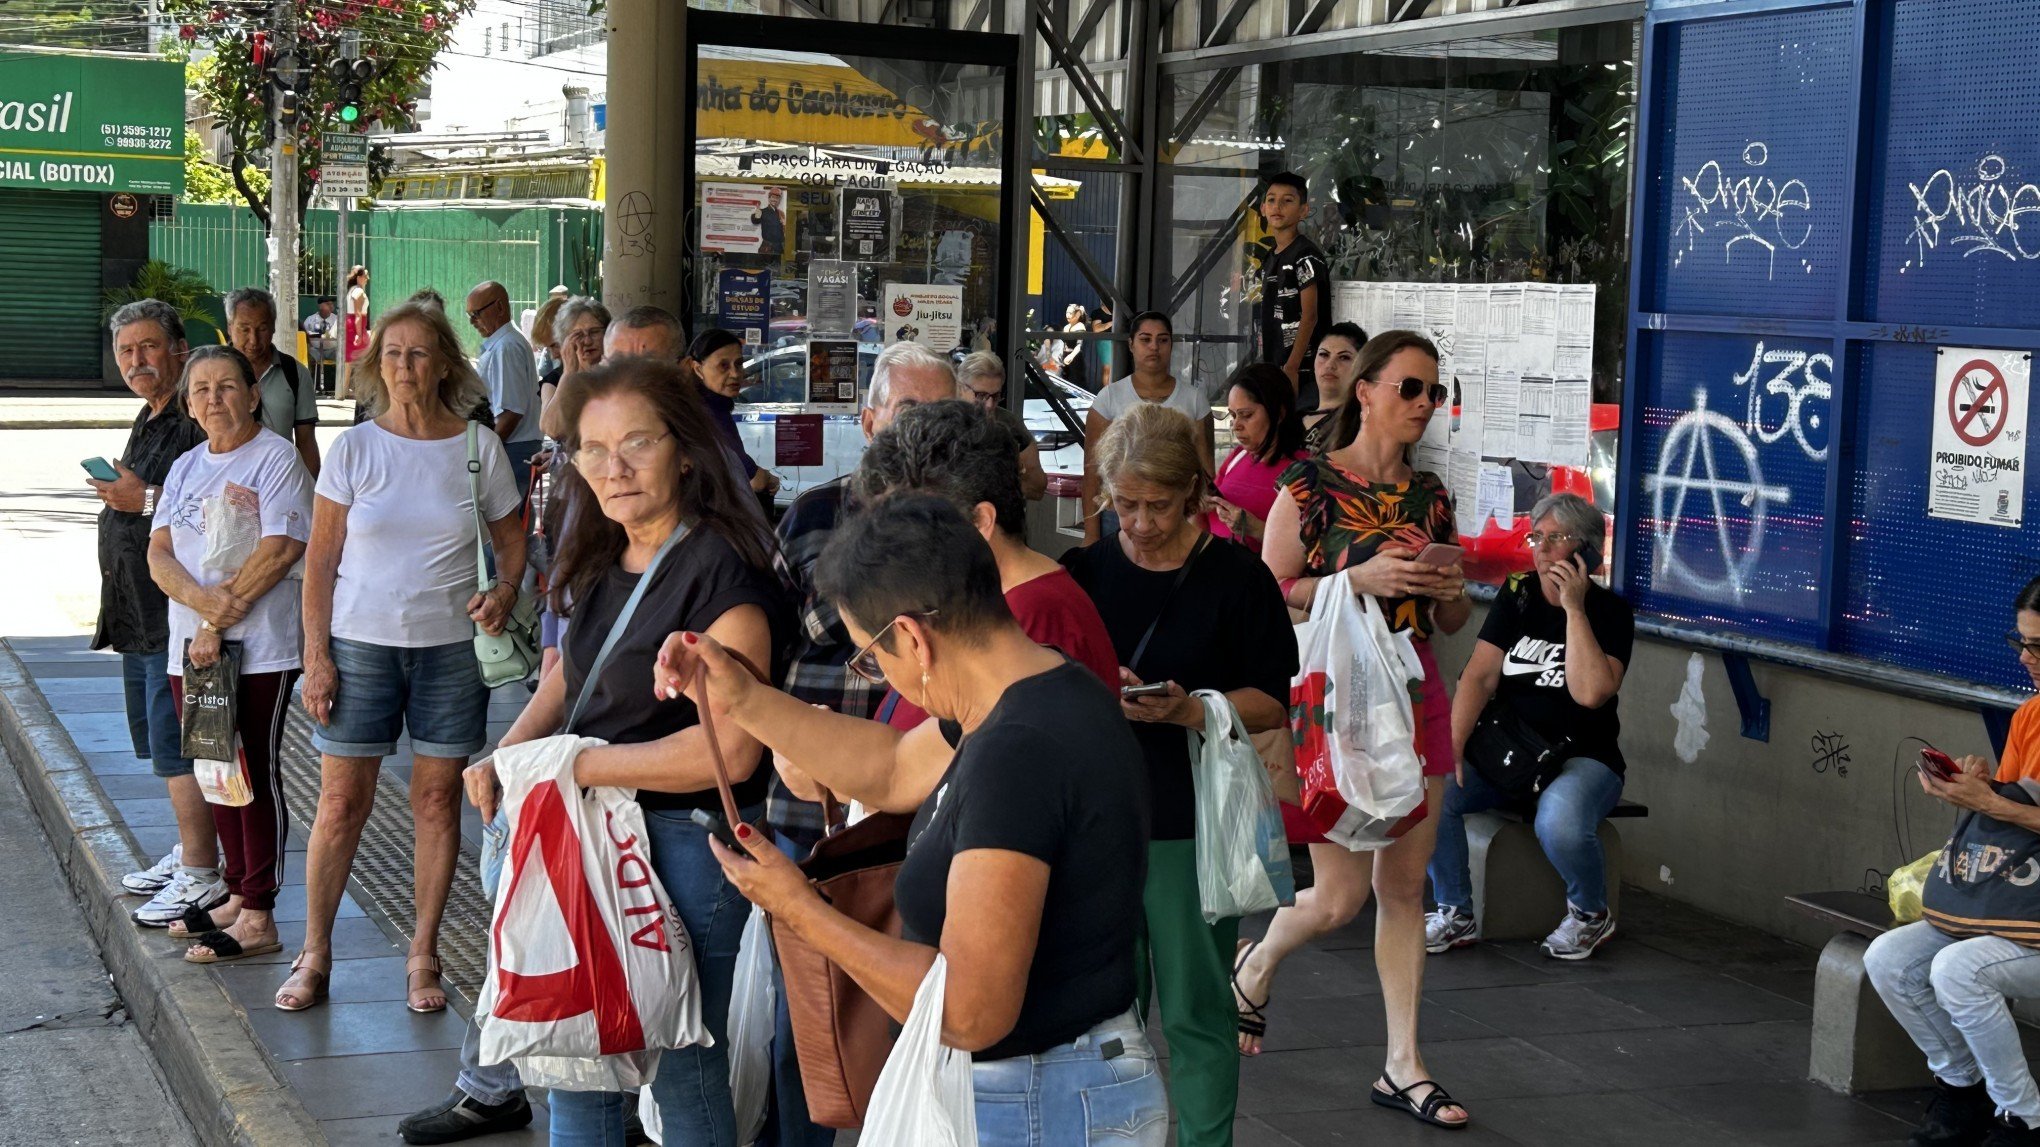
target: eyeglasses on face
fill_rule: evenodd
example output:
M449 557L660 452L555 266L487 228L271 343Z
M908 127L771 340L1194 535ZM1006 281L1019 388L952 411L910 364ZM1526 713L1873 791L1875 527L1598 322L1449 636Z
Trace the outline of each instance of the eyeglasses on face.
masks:
M876 633L871 641L859 648L848 663L848 667L861 678L873 684L886 685L886 677L875 650L902 617L912 617L923 621L940 615L937 608L898 614Z
M2028 654L2040 660L2040 639L2029 639L2019 632L2015 630L2006 633L2003 638L2010 647L2022 654Z
M1413 401L1425 394L1427 389L1431 401L1434 406L1443 406L1449 395L1449 389L1441 383L1427 383L1423 380L1415 377L1406 377L1397 384L1397 393L1404 401Z
M1580 535L1568 532L1556 531L1549 532L1531 531L1525 535L1526 547L1532 550L1542 549L1547 545L1560 546L1571 544L1577 545L1583 541Z
M600 477L608 475L612 458L621 458L627 469L636 470L652 462L657 445L671 436L670 431L655 436L640 434L625 438L613 451L601 445L583 446L570 456L571 463L586 477Z

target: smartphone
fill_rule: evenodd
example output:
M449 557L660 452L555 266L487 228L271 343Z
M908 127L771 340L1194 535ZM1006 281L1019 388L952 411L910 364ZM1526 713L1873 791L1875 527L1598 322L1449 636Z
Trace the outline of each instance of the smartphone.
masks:
M735 837L732 825L722 816L704 809L697 808L690 812L690 819L709 831L711 835L727 849L739 854L744 852Z
M1148 684L1127 686L1123 686L1121 692L1123 699L1164 696L1168 695L1169 687L1167 681Z
M1417 563L1440 569L1447 569L1460 562L1464 553L1463 547L1454 544L1440 543L1433 543L1426 546L1414 559Z
M1937 749L1927 747L1921 749L1918 768L1924 774L1944 782L1953 780L1959 772L1956 762L1947 754Z
M114 466L101 456L83 460L80 464L90 477L96 480L110 482L118 480L119 475Z

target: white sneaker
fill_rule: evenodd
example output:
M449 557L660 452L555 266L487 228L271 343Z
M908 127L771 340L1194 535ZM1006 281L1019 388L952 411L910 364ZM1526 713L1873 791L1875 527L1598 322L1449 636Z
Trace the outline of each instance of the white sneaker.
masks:
M1584 914L1569 904L1567 915L1541 945L1546 955L1556 959L1578 961L1590 957L1596 949L1616 933L1616 925L1611 913L1604 912L1596 916Z
M1425 943L1427 953L1438 954L1475 943L1478 938L1476 920L1469 914L1450 907L1441 907L1426 914Z
M230 897L228 886L217 873L208 878L195 877L190 870L180 867L167 885L150 900L131 914L137 923L149 927L165 927L182 918L190 908L208 912L224 904Z
M174 847L150 868L126 874L121 880L122 887L130 894L148 896L159 892L170 883L173 877L181 867L181 843Z

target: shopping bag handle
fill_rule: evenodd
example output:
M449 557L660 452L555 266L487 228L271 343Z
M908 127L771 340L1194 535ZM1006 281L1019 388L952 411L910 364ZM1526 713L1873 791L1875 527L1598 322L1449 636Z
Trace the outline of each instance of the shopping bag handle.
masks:
M716 783L726 823L733 834L742 822L736 802L725 759L713 721L709 700L707 682L705 675L699 681L700 694L699 715L708 743L716 778ZM761 684L770 685L769 678L744 653L725 647L725 652L751 673Z

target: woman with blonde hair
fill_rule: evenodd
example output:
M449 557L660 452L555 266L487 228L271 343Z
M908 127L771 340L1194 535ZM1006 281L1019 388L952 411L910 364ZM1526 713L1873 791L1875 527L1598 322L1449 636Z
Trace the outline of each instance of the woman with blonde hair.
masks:
M1195 795L1187 729L1204 730L1205 708L1191 693L1208 689L1223 693L1251 732L1280 728L1286 723L1288 688L1297 660L1291 625L1274 575L1245 547L1213 542L1203 527L1211 482L1201 432L1187 415L1159 404L1137 403L1114 419L1102 438L1095 465L1120 529L1102 540L1064 554L1064 564L1099 609L1120 661L1121 707L1144 757L1151 828L1137 964L1144 1002L1158 997L1172 1065L1172 1095L1180 1145L1230 1144L1237 1100L1239 1059L1229 973L1239 926L1234 918L1207 925L1200 912L1195 834ZM1160 691L1126 695L1144 686Z
M459 847L460 772L485 742L488 695L472 648L476 627L499 634L516 600L526 559L518 493L507 454L492 429L467 417L486 392L442 309L410 302L384 312L375 325L360 384L369 419L340 433L317 482L303 593L304 658L303 703L316 723L312 744L321 751L321 793L307 860L308 911L304 945L274 1000L279 1010L305 1010L328 992L333 919L373 800L379 765L408 731L413 755L410 793L414 830L415 929L406 970L407 1005L415 1012L445 1009L435 945ZM476 593L476 511L470 463L495 556L496 583L485 593Z

